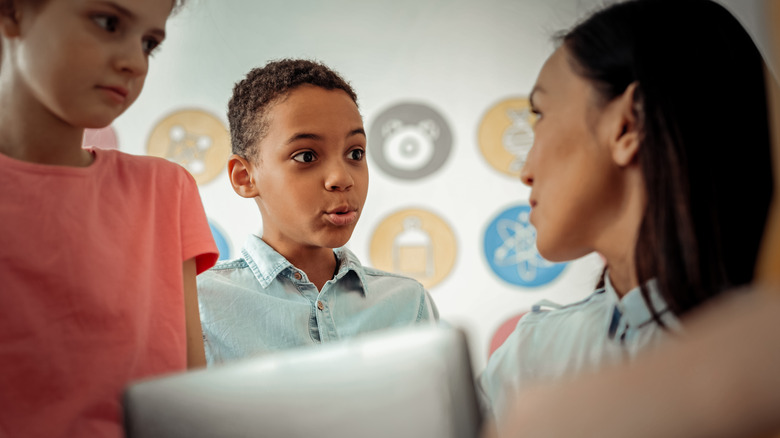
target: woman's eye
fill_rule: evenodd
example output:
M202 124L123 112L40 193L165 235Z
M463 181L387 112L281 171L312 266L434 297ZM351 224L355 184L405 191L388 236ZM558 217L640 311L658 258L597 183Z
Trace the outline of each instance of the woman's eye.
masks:
M349 158L356 161L359 161L363 159L365 155L365 151L362 149L354 149L348 153Z
M115 32L117 29L119 21L118 17L110 15L97 15L92 17L93 21L99 26L105 30L109 32Z
M531 115L530 120L530 124L532 128L535 128L537 123L541 120L542 116L541 112L534 108L533 107L530 111Z
M315 156L313 152L309 151L305 151L297 154L293 156L293 160L304 163L309 163L314 161L316 157Z

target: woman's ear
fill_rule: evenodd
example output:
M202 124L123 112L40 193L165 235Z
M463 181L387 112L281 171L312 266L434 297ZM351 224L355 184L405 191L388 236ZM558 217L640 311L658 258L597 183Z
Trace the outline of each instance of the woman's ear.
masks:
M626 89L623 94L616 98L610 105L614 105L615 117L616 124L612 125L614 129L611 136L611 145L612 157L616 164L620 166L626 166L632 163L636 158L640 145L641 134L642 112L641 103L637 103L636 95L638 86L637 82L633 82Z
M235 192L240 196L247 198L253 198L259 196L259 191L254 182L252 177L251 170L254 165L248 160L238 155L232 154L228 161L228 171L230 182Z

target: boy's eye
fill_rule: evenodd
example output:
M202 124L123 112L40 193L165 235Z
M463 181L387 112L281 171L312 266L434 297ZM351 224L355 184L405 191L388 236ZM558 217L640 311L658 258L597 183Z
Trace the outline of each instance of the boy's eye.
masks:
M117 29L119 21L118 17L110 15L96 15L92 17L92 18L95 23L102 28L109 32L115 32Z
M144 53L149 54L151 54L155 49L159 47L160 43L161 42L154 38L149 38L144 40L143 39L142 45L143 43L143 49Z
M366 152L362 149L354 149L348 153L348 157L353 160L357 161L361 161L364 157Z
M305 151L297 154L293 156L293 160L300 162L307 163L313 162L316 158L313 152L309 151Z

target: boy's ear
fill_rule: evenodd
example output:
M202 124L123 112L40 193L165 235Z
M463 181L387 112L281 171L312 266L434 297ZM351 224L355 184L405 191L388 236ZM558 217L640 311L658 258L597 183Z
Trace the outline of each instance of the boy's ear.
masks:
M228 160L228 173L231 184L235 192L240 196L247 198L253 198L259 196L259 191L252 178L251 171L253 164L246 159L233 153Z
M634 162L639 150L641 135L641 118L642 106L635 101L635 96L638 84L635 82L628 86L622 95L617 97L611 104L616 106L613 109L614 122L610 138L612 157L615 163L621 166L626 166Z

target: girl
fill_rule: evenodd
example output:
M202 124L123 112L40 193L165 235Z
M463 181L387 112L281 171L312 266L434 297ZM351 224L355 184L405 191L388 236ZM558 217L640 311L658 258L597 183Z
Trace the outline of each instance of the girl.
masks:
M166 20L176 5L172 0L75 0L35 1L3 0L0 4L0 36L2 44L0 82L0 250L0 436L78 436L121 437L119 402L122 389L131 380L204 364L194 275L214 265L217 255L194 181L183 168L161 159L132 156L115 151L81 149L83 129L105 127L130 106L141 92L152 52L164 40Z
M480 381L497 418L502 418L505 400L533 383L555 379L633 357L677 329L680 318L725 290L751 282L772 192L770 149L762 58L747 33L728 11L709 0L637 0L616 4L590 17L561 38L561 45L544 64L531 95L532 107L538 114L534 144L520 177L530 187L531 221L536 226L538 251L550 261L571 260L596 250L607 259L602 288L582 302L555 311L535 311L524 317L506 343L493 355Z

